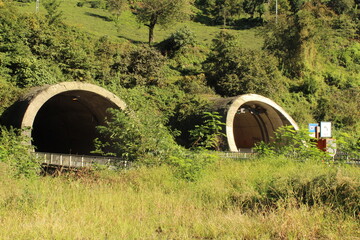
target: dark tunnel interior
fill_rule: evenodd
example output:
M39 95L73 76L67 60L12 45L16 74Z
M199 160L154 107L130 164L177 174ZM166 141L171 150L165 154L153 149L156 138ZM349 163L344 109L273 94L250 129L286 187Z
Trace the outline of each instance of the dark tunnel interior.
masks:
M261 141L267 142L271 142L274 136L276 129L282 126L286 125L290 125L290 122L279 112L275 109L269 105L263 103L257 102L248 102L240 107L235 115L233 125L234 137L236 145L238 149L248 149L252 148Z
M57 95L48 100L39 110L34 120L32 132L32 143L35 147L35 151L40 152L62 153L69 154L84 154L89 155L94 149L94 140L98 135L96 130L96 126L104 124L104 121L107 116L107 108L118 108L111 101L95 93L84 91L69 91Z

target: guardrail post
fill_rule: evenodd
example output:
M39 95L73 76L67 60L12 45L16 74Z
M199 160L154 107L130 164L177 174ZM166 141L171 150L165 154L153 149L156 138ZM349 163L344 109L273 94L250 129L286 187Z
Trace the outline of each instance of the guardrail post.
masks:
M69 167L71 167L72 156L70 154L69 159Z
M60 155L60 165L63 165L63 157L64 156Z

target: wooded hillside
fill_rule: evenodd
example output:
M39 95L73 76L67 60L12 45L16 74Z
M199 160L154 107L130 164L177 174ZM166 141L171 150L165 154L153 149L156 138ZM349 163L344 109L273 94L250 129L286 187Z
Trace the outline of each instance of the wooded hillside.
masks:
M1 0L0 5L0 92L1 112L14 102L18 95L29 87L66 81L84 81L100 85L123 96L136 111L145 102L153 109L161 123L168 127L178 142L186 146L190 144L188 131L192 129L206 107L208 95L233 96L246 93L257 93L273 99L285 108L300 125L320 121L332 121L337 131L351 133L353 144L359 143L360 133L360 73L359 0L353 0L280 0L277 7L274 1L227 0L217 1L206 0L142 1L111 0L105 1L63 1L53 0L41 1L37 14L35 1L28 0L10 1ZM141 95L141 99L134 100L133 95Z

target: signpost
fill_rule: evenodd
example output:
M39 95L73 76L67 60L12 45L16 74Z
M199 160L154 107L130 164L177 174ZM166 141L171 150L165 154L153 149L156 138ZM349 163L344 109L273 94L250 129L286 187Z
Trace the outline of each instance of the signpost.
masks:
M335 139L332 139L331 122L320 122L319 124L317 123L312 123L308 124L309 132L310 136L315 138L317 143L317 148L321 149L320 150L328 152L333 157L336 153L336 144Z
M332 137L331 128L331 122L320 122L320 137L324 138L328 138Z
M316 135L317 131L317 127L320 125L317 123L310 123L309 125L308 123L309 134L311 137L316 138L318 137Z

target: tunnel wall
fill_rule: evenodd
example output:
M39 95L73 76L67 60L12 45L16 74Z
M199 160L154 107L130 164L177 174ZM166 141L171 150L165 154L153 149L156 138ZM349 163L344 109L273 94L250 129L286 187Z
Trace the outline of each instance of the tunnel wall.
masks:
M286 125L292 125L297 130L299 129L296 123L286 111L273 101L268 98L255 94L247 94L228 98L217 98L211 99L213 102L213 109L219 112L223 117L223 121L226 125L225 126L226 141L228 150L233 151L249 151L257 142L261 141L270 142L277 128ZM260 111L257 114L251 113L253 111ZM238 113L242 110L247 110L242 113Z

